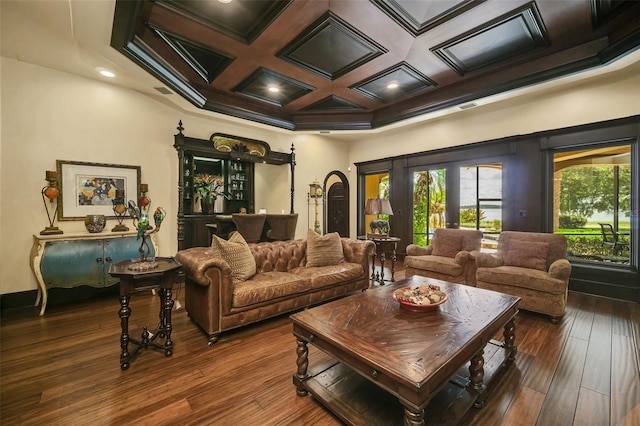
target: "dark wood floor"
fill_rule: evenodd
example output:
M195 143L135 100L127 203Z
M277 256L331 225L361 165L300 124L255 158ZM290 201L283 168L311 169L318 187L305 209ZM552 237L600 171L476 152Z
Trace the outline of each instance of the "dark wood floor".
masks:
M208 347L205 336L188 318L183 308L173 314L175 352L171 358L165 358L162 352L151 350L143 351L127 371L121 371L119 364L120 327L117 295L60 306L50 306L44 317L38 317L35 309L23 309L4 312L1 326L1 392L0 421L1 425L156 425L338 425L342 424L310 397L297 397L292 381L296 357L296 345L287 315L223 334L216 346ZM463 424L497 425L640 425L640 305L571 293L566 314L557 326L542 316L521 311L517 319L517 364L504 378L483 409L473 410ZM132 295L131 334L139 333L143 325L153 325L157 320L158 300L147 291ZM311 361L326 356L311 346ZM184 305L184 292L180 290L177 298Z

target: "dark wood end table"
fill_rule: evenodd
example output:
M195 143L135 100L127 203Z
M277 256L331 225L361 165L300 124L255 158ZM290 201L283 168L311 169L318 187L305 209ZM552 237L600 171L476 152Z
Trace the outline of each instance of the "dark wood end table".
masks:
M394 276L395 272L395 263L397 259L396 253L397 245L401 240L399 237L383 236L378 237L364 236L358 236L358 240L370 240L374 242L377 247L372 256L372 270L371 281L377 281L379 284L384 285L385 281L395 282ZM385 280L384 275L384 265L386 261L386 253L391 253L391 276L390 280ZM380 261L380 273L376 272L375 261L376 257L379 257Z
M139 271L129 269L129 266L137 263L134 259L111 264L109 271L110 275L120 279L120 307L119 314L121 321L121 350L120 363L122 371L128 369L132 360L136 356L140 349L150 347L164 350L166 357L170 357L173 352L171 313L174 303L172 296L172 289L182 265L173 258L154 258L158 266L152 269ZM130 294L135 291L159 288L160 303L159 318L159 325L153 332L149 332L145 325L140 341L134 339L129 336L128 321L132 311L129 306ZM164 346L155 342L158 337L165 338ZM136 346L131 353L128 347L130 342Z

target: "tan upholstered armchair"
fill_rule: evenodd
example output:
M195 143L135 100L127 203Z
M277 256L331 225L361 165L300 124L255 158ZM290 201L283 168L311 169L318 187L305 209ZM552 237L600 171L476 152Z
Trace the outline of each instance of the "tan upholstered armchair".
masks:
M498 248L496 253L479 253L476 258L477 268L476 277L477 287L501 292L521 297L519 308L549 315L554 323L564 314L567 300L568 282L572 266L566 258L567 243L566 236L542 233L503 231L498 240Z
M404 261L406 278L417 275L434 278L456 283L460 283L475 286L475 275L476 271L474 257L481 248L482 231L472 230L439 228L434 231L433 241L431 245L424 247L411 244L406 249L406 256Z

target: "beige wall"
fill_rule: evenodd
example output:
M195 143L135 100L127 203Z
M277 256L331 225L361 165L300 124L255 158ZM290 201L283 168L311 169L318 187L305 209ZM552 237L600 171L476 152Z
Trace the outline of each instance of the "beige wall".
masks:
M48 223L40 193L46 170L55 170L57 159L131 165L141 165L142 181L148 183L153 206L163 206L167 211L167 217L158 235L159 255L172 256L177 249L176 235L177 193L177 155L173 145L178 120L182 119L186 136L208 139L212 133L219 132L263 140L269 143L273 150L289 152L291 143L295 143L297 156L295 209L302 215L296 235L306 236L306 196L308 185L316 176L322 178L332 170L339 169L346 173L348 158L346 146L333 142L322 144L319 137L300 135L278 130L268 130L242 123L205 118L201 115L174 110L154 98L112 85L2 58L0 81L2 105L1 113L0 188L0 294L37 289L28 261L34 233L39 233ZM256 207L279 213L283 209L288 213L290 202L290 172L287 166L262 165L257 165ZM66 233L85 230L82 221L61 221L56 224ZM114 227L115 221L109 220L106 227Z
M513 100L506 100L410 126L401 130L363 133L347 142L317 135L299 134L231 120L207 118L200 114L176 110L154 98L111 85L2 58L0 78L1 119L0 182L0 294L36 289L36 284L27 262L33 238L48 223L39 191L44 185L44 170L54 170L56 159L138 165L142 166L142 180L150 185L149 194L155 206L161 205L167 209L168 217L158 237L161 255L172 255L176 252L177 174L177 156L172 144L178 120L182 119L186 135L206 139L215 131L267 141L275 151L288 152L292 142L296 147L295 209L300 215L297 237L305 236L309 218L307 200L308 184L317 178L321 182L330 171L339 170L349 177L351 192L351 236L356 234L356 162L521 134L640 114L640 72L621 72L548 89L540 93ZM285 166L256 165L256 207L278 213L289 208L289 169ZM57 223L65 232L84 231L83 224L77 220Z

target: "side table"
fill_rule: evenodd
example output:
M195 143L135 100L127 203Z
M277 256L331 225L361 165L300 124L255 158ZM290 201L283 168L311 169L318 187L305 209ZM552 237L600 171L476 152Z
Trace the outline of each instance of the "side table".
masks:
M109 271L110 275L120 279L120 307L119 314L121 321L121 350L120 363L122 371L128 369L131 361L137 354L141 348L153 347L164 350L166 357L171 357L173 350L173 343L171 339L172 326L171 321L171 311L173 307L172 291L173 285L176 281L181 264L173 258L154 258L158 266L150 270L139 271L127 269L137 260L128 260L111 264ZM159 288L160 303L159 318L159 324L154 332L150 332L144 327L140 341L134 339L129 336L128 323L131 312L129 305L130 295L133 291L136 291ZM159 344L154 341L159 337L166 338L164 345ZM130 342L137 345L130 354L128 347Z
M370 240L374 242L376 246L376 249L372 256L372 271L371 280L376 281L383 285L385 281L394 282L395 266L397 245L401 240L400 238L388 236L375 237L367 236L358 236L358 240ZM384 266L386 259L386 254L388 251L391 255L391 280L384 280ZM375 262L376 256L380 258L380 274L376 272Z

